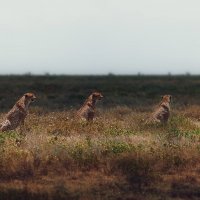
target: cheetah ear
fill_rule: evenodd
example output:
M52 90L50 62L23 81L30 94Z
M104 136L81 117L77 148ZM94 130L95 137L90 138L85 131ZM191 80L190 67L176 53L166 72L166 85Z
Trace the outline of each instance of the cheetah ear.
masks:
M24 95L26 99L28 96L27 94Z

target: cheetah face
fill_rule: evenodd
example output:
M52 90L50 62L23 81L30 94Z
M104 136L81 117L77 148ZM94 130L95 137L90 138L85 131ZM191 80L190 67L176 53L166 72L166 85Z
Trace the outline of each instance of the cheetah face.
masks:
M33 102L36 100L36 96L32 93L28 93L24 94L25 97L28 101Z
M100 100L104 97L103 96L102 94L98 92L94 92L93 94L92 92L92 98L96 100Z
M166 95L162 96L162 101L166 101L170 103L172 100L172 96L170 95Z

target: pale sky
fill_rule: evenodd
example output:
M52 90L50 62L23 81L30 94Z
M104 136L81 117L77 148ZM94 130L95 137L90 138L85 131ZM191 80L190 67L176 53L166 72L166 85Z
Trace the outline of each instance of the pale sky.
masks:
M63 74L106 74L110 72L117 74L134 74L139 72L147 74L172 73L185 73L187 72L200 74L200 0L0 0L0 74L7 73L27 73L29 72L37 74L44 73Z

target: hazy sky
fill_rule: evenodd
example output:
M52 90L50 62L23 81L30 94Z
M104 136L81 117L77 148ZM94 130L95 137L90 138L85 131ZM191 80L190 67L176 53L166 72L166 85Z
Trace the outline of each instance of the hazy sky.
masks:
M188 72L200 74L200 0L4 0L0 0L0 73L42 73L91 74L106 74L110 72L118 74L148 73L183 73Z

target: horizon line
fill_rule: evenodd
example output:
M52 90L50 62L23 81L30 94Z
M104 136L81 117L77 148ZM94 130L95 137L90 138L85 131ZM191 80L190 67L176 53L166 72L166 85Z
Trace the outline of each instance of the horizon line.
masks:
M9 73L1 74L0 72L0 76L200 76L200 73L188 73L190 72L182 73L159 73L161 74L153 73L127 73L121 74L123 73L117 74L119 73L113 73L91 74L77 74L59 73L33 73L27 72L29 73Z

